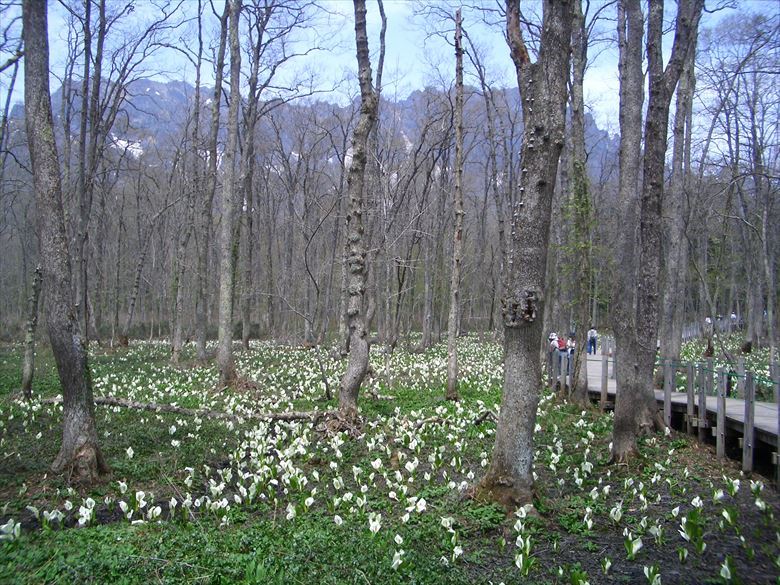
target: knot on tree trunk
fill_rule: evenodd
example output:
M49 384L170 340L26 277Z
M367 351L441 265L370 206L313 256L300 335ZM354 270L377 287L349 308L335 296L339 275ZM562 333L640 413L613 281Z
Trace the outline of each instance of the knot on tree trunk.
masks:
M505 327L518 327L525 323L531 323L536 320L539 306L541 301L541 291L532 288L511 292L502 301L502 311Z

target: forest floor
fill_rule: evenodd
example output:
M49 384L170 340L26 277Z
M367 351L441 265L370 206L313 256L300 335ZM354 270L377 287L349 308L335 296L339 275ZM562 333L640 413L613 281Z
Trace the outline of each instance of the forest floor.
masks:
M422 354L398 349L387 364L380 347L371 349L374 374L361 391L362 427L358 437L329 433L324 422L246 420L247 414L334 409L342 364L324 351L253 342L251 351L235 354L239 373L252 382L238 391L216 391L217 371L212 367L171 367L167 343L138 343L112 354L95 349L91 365L96 395L232 413L240 418L229 420L101 406L95 407L101 447L113 473L98 485L83 489L48 473L61 439L61 407L39 401L60 393L51 357L42 351L38 361L35 403L25 404L14 397L21 371L21 347L0 347L0 582L5 583L550 583L780 583L780 499L767 478L742 475L735 464L717 462L712 449L676 432L642 439L639 458L627 465L608 464L613 415L574 407L545 390L536 424L536 512L507 517L501 508L466 498L469 489L484 473L494 441L495 421L486 411L497 411L502 374L500 346L471 337L459 340L461 402L443 401L446 376L446 348L441 344ZM325 400L328 387L335 397Z

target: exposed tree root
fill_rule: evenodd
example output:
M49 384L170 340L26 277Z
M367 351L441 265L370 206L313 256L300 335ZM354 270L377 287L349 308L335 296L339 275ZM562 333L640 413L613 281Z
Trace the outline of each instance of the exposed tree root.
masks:
M509 516L521 507L529 505L533 506L533 494L531 489L515 485L511 478L492 474L488 474L476 485L467 492L466 496L480 502L490 502L499 504Z
M110 470L98 446L88 440L74 452L60 452L51 466L53 472L64 476L67 483L75 483L89 485L96 483L102 477L109 474Z
M609 462L610 465L618 465L629 466L631 462L641 457L636 445L632 448L618 452L612 451Z
M613 448L609 462L610 464L627 465L632 461L642 457L638 449L636 439L639 437L652 435L656 432L663 431L666 427L662 415L659 411L655 411L650 418L640 424L638 434L631 442L622 440L623 443L628 443L628 447L617 449Z
M362 420L356 410L340 410L329 414L327 421L316 430L332 435L346 432L351 438L357 438L362 435Z

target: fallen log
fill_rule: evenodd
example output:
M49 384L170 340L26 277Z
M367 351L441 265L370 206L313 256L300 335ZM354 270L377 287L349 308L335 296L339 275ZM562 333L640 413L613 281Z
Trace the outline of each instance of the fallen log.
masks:
M198 417L236 421L243 420L286 421L309 420L314 424L322 418L326 418L333 415L331 411L309 412L251 413L243 415L228 413L206 409L191 409L168 404L139 402L116 397L94 397L94 403L106 406L115 406L159 413L163 412ZM45 404L61 404L63 400L59 397L41 400Z

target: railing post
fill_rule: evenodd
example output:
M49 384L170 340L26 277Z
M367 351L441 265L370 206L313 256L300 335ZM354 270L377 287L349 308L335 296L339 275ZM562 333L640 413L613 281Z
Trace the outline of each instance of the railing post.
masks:
M568 352L561 352L560 357L560 369L559 376L560 392L566 394L568 367Z
M549 386L553 386L554 382L553 371L553 352L549 349L549 345L548 343L547 358L547 378Z
M780 365L776 363L770 364L770 373L773 379L774 395L777 407L778 425L776 437L776 443L774 457L776 469L776 487L780 490Z
M609 341L610 353L612 357L612 369L610 373L610 378L615 380L616 376L616 367L617 361L616 350L616 346L614 337L611 337Z
M719 367L717 374L717 395L716 432L716 456L721 461L725 456L725 433L726 389L727 373L724 367Z
M673 372L671 361L664 361L662 366L664 375L664 423L666 427L671 428L671 415L672 414L671 403L672 372Z
M750 472L753 468L754 427L755 393L755 384L753 372L747 372L745 379L744 421L743 428L743 448L742 467L743 471Z
M695 375L694 363L688 363L686 367L686 388L687 392L686 425L686 431L689 435L693 433L694 403L695 381L694 377Z
M706 438L706 430L709 425L708 420L706 406L706 398L709 386L708 378L711 378L711 372L707 371L708 366L708 362L700 362L698 369L698 395L697 418L698 438L700 442L705 442Z
M609 366L608 355L603 344L602 345L602 361L601 384L601 392L600 407L603 412L605 410L608 397L608 370Z
M745 361L743 355L738 358L737 368L737 372L738 376L737 381L737 397L740 399L745 399L745 377L746 373L745 368Z

